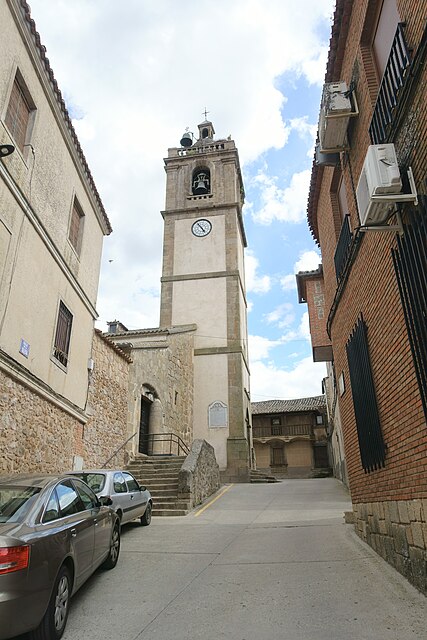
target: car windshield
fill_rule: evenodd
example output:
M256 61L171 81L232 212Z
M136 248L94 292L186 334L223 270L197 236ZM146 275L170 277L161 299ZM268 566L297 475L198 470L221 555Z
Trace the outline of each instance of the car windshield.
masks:
M0 485L0 523L15 522L22 522L34 504L41 489L37 487L31 487L7 485Z
M88 484L91 489L96 493L102 491L105 485L106 478L105 474L93 472L77 472L72 474L81 479Z

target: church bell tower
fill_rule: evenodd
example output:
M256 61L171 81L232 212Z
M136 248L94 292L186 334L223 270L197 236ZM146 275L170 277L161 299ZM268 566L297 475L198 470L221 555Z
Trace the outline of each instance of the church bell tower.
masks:
M166 177L166 206L162 213L164 220L164 238L160 325L165 326L197 324L194 340L193 437L205 439L213 446L224 479L230 481L243 481L248 480L252 450L247 337L247 311L244 269L244 250L246 242L242 213L244 191L237 148L231 139L216 139L212 122L206 120L198 126L198 138L188 131L182 137L180 147L170 148L165 163Z

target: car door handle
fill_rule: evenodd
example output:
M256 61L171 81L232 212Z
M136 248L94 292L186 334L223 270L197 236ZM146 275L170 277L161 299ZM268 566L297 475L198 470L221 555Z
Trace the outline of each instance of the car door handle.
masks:
M77 535L77 531L74 527L72 530L71 528L71 535L72 537L76 537Z
M133 500L134 496L135 495L130 495L130 499Z

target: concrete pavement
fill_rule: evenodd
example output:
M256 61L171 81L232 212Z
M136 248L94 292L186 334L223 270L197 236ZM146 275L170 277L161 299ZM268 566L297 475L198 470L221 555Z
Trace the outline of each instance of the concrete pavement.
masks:
M184 517L154 518L149 528L132 525L123 528L121 557L115 571L97 572L73 599L64 640L215 640L219 639L246 640L410 640L427 638L427 600L355 535L352 526L343 524L343 511L350 509L348 494L338 481L329 478L312 480L286 480L277 484L233 485L209 506Z

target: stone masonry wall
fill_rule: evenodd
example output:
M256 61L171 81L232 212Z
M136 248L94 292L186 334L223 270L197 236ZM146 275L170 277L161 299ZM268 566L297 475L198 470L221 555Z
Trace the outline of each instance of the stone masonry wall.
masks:
M0 371L0 473L47 472L60 472L72 469L74 456L78 451L82 436L83 426L78 420L50 402Z
M94 362L94 368L90 379L87 410L90 417L84 429L84 434L82 446L82 455L85 467L97 467L104 466L105 461L124 443L129 436L127 431L128 387L130 359L96 329L93 340L92 355ZM127 463L127 455L125 446L107 466L111 467L116 466L120 467Z
M355 528L357 534L422 592L427 594L427 499L417 499L410 501L393 501L362 504L354 504Z
M193 443L190 453L184 462L179 473L178 486L178 494L180 499L191 499L191 509L200 504L208 497L218 490L220 483L220 477L219 466L216 460L214 448L204 440L196 439Z
M134 336L130 338L134 347L131 352L133 362L131 366L129 396L129 420L134 432L138 430L140 411L141 394L144 386L150 387L160 401L162 409L162 433L177 433L189 447L192 442L193 402L193 332L187 333L170 333L162 342L154 335L140 337Z

